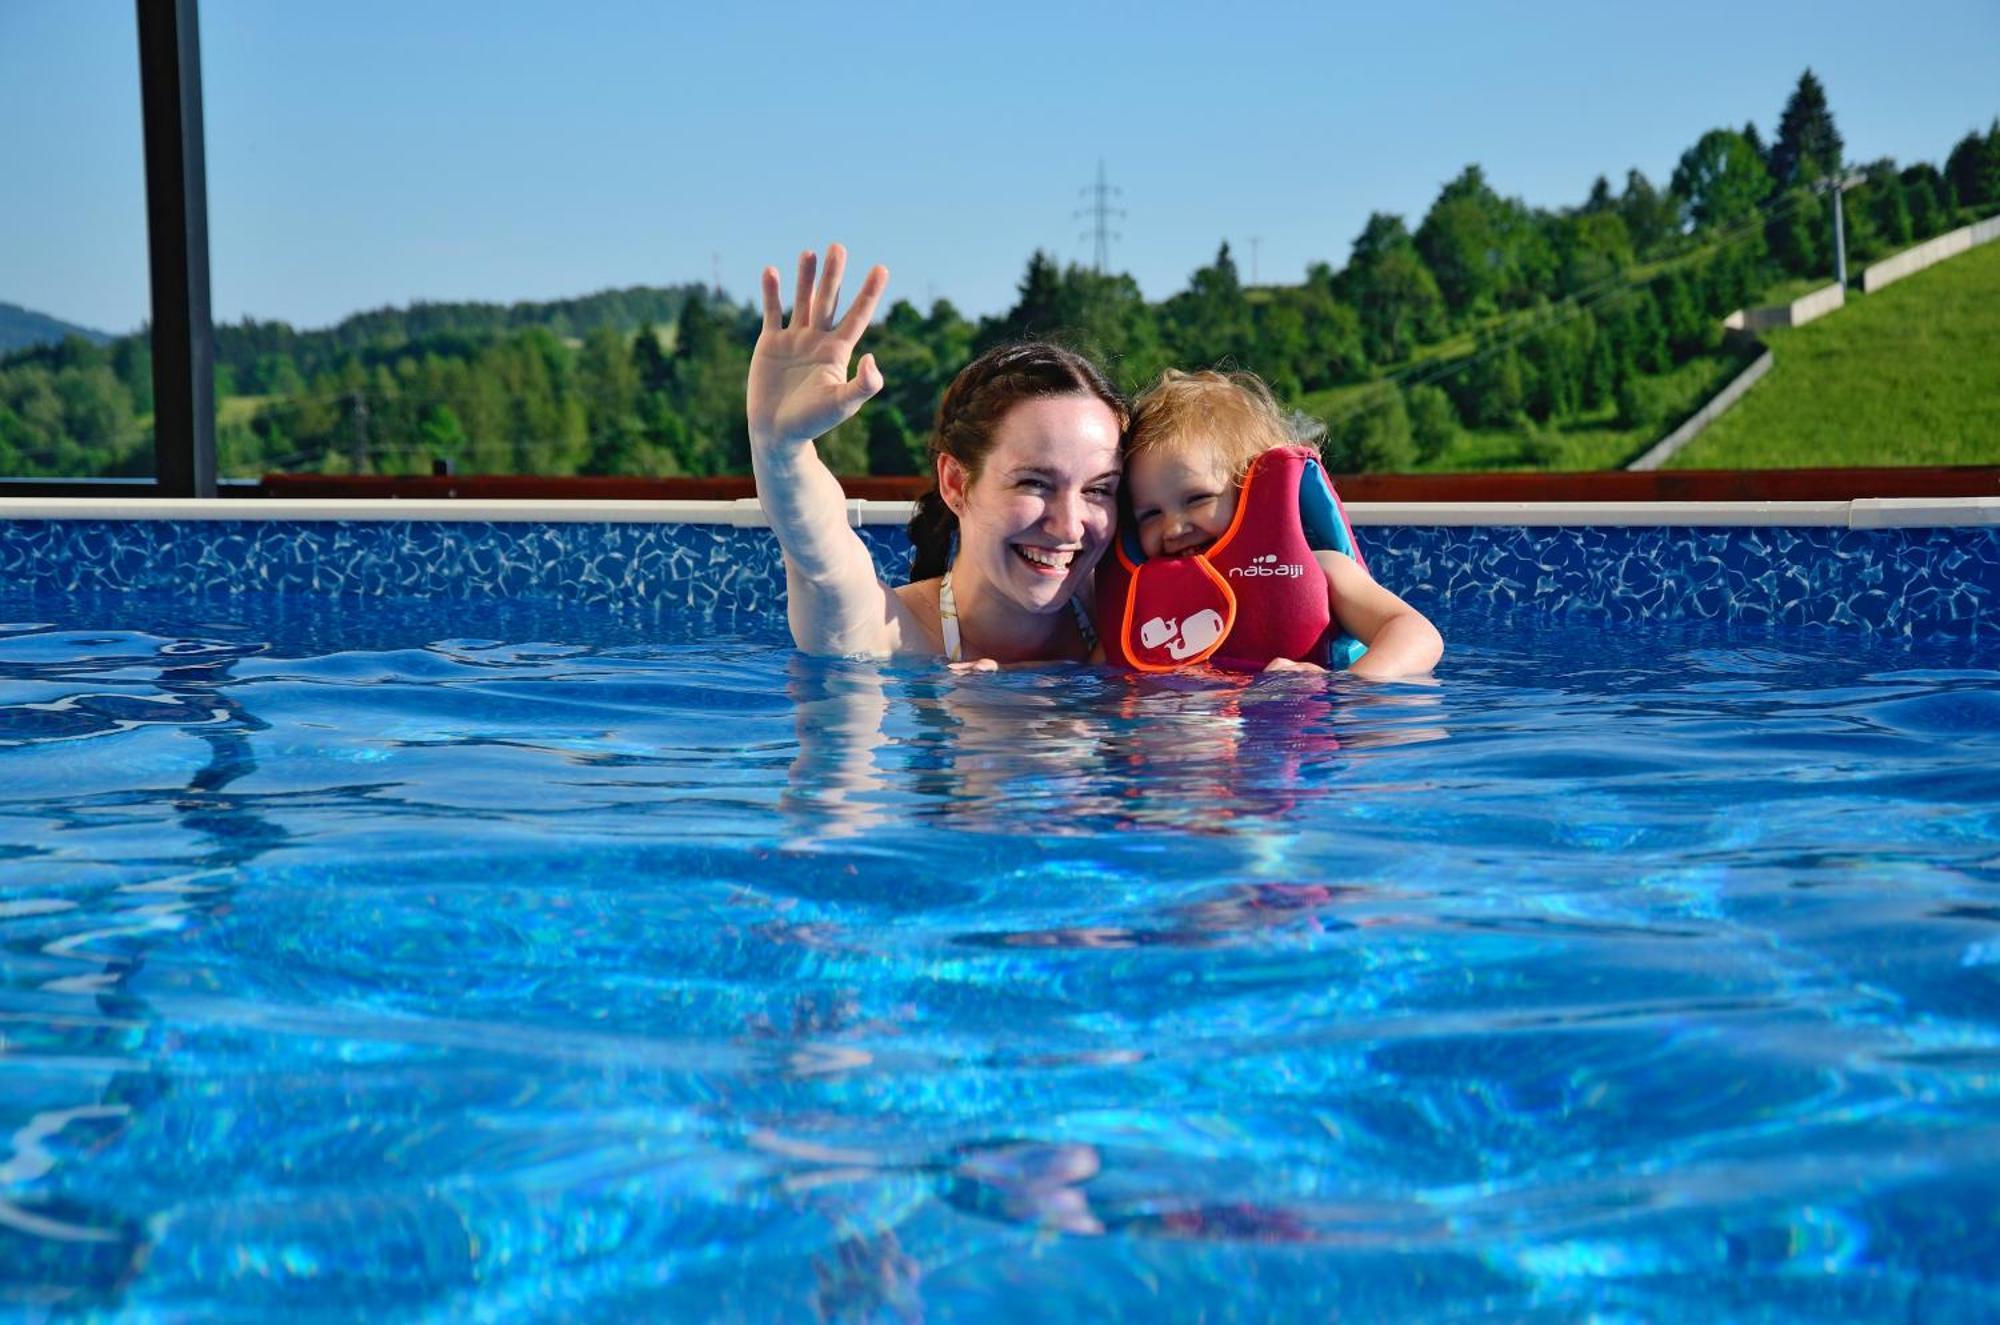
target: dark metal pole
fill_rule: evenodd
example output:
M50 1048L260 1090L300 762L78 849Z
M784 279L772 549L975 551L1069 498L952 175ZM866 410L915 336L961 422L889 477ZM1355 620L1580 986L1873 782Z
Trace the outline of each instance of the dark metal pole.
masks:
M152 309L151 344L154 365L156 485L161 496L216 496L213 327L211 317L198 13L196 0L136 0L145 148Z

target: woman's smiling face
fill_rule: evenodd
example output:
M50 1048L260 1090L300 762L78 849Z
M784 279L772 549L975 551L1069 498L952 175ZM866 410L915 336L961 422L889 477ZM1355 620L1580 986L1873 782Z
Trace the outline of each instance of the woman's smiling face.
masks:
M1085 394L1028 399L1010 409L994 432L994 443L977 478L966 484L961 473L940 475L940 484L960 521L959 563L974 569L987 584L1019 606L1036 613L1057 610L1075 596L1109 543L1115 523L1120 420L1102 401Z
M1125 476L1141 549L1147 557L1180 556L1206 549L1227 531L1237 512L1237 483L1215 449L1192 446L1160 446L1131 457Z

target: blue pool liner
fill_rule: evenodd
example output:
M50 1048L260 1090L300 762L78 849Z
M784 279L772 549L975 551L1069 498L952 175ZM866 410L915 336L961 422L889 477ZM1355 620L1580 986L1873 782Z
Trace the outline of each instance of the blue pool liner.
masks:
M28 519L0 521L0 583L17 590L93 591L152 590L201 595L253 593L548 600L712 613L736 623L783 623L784 577L777 544L769 530L710 524L529 522ZM2000 633L2000 528L1409 526L1367 528L1360 532L1374 576L1420 609L1435 615L1468 607L1573 622L1712 620L1864 629L1906 638L1985 638ZM870 526L860 531L887 580L906 579L911 546L900 528Z

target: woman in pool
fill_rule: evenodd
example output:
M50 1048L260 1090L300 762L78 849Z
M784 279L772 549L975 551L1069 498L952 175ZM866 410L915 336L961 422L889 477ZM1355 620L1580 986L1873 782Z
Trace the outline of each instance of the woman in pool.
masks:
M961 371L945 392L931 445L937 488L921 501L910 531L918 549L911 583L894 588L881 581L865 546L848 522L844 493L815 450L814 440L854 415L884 384L872 355L864 355L849 378L848 363L888 284L886 268L871 268L846 316L834 319L847 255L837 243L828 248L823 268L811 252L800 256L791 325L783 322L776 268L762 273L763 321L745 391L756 490L784 551L792 637L805 653L862 657L923 656L1012 662L1090 658L1097 644L1085 608L1093 569L1113 535L1125 408L1122 397L1088 359L1057 346L1033 343L990 350Z

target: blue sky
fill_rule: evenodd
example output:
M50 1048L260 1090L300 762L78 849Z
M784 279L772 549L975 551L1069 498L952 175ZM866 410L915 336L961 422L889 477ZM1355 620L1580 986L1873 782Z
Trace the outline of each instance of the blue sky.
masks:
M1755 120L1768 136L1798 72L1810 65L1826 85L1851 159L1941 160L1956 139L2000 114L2000 5L1987 0L1924 3L1433 4L1414 11L1346 4L689 5L597 0L570 5L464 0L202 0L214 304L221 319L251 315L321 326L357 309L426 298L536 299L712 276L747 300L759 269L833 237L894 270L893 296L952 299L970 314L1004 309L1034 247L1087 262L1080 193L1103 158L1126 212L1112 256L1154 299L1171 293L1227 239L1265 281L1296 280L1314 259L1340 264L1370 210L1420 217L1444 180L1476 160L1500 190L1548 207L1580 202L1594 176L1637 166L1663 184L1677 156L1707 128ZM117 332L146 315L142 157L131 0L0 0L0 299Z

